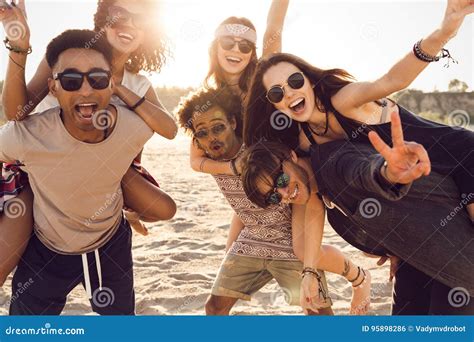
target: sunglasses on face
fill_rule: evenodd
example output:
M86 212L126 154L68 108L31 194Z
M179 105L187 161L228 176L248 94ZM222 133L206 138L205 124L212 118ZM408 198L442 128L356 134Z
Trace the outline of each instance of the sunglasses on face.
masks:
M304 86L305 82L304 76L302 72L297 72L291 75L290 75L288 79L286 84L282 85L276 85L271 87L267 92L266 97L271 103L276 104L282 101L284 97L285 93L284 86L288 85L290 87L295 90L300 89Z
M273 181L274 185L274 189L268 193L265 197L265 203L268 205L275 205L281 203L282 199L283 199L282 195L278 192L278 189L283 189L289 186L290 180L290 179L289 175L283 172L283 167L284 166L280 165L280 171L276 178Z
M91 71L84 73L74 70L67 70L61 73L55 74L54 80L59 80L61 87L65 90L70 92L74 91L78 91L82 86L85 78L86 78L91 87L96 90L103 90L109 87L111 79L111 72L101 69L92 69Z
M149 17L144 14L138 14L132 13L122 7L118 6L112 6L108 8L108 12L113 27L114 26L118 26L123 25L130 20L131 20L134 26L139 29L145 29L149 24Z
M210 129L210 131L214 136L218 136L224 132L227 128L227 126L223 124L219 124L214 126ZM193 134L196 139L203 139L208 138L209 134L209 131L205 129L202 129Z
M219 39L219 43L223 50L228 51L232 50L236 44L238 44L238 48L241 53L246 54L251 53L254 48L253 44L250 42L246 40L237 41L233 39L235 38L229 37L222 37Z

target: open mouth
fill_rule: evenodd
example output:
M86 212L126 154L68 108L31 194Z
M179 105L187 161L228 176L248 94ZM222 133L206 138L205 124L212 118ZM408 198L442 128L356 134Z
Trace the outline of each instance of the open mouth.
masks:
M300 98L290 104L289 108L295 113L297 114L301 114L305 109L305 100L304 98Z
M96 103L83 103L75 105L74 109L75 109L76 113L78 113L82 120L88 123L92 123L92 118L98 108L98 104Z
M215 152L219 152L223 147L224 145L222 143L218 142L211 145L211 150Z
M127 33L121 32L120 33L119 31L118 36L122 42L127 43L127 44L132 42L134 40L134 36L131 35Z
M299 193L299 187L297 183L295 186L295 188L293 192L289 197L288 199L289 201L293 201L298 197Z
M237 65L242 62L242 59L238 57L231 56L227 56L226 59L231 65Z

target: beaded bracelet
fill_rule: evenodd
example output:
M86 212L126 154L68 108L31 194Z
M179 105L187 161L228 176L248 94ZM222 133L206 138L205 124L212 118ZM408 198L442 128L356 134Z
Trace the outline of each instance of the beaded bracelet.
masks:
M15 53L27 55L32 53L32 47L30 46L25 50L11 45L11 43L9 39L7 38L5 38L3 42L4 42L5 47L9 50Z
M459 63L455 60L454 60L450 54L449 50L445 49L441 49L441 53L435 56L432 56L424 52L421 48L421 44L422 40L420 40L414 45L413 50L413 52L416 57L420 60L429 63L433 62L437 62L441 59L446 58L448 58L448 62L445 65L445 67L449 67L449 62L452 61L457 64Z

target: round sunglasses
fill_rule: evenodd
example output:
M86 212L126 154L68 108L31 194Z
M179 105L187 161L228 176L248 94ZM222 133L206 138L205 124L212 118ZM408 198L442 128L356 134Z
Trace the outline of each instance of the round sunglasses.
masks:
M117 26L123 25L129 20L131 20L134 26L139 29L144 29L148 26L150 21L148 15L144 14L138 14L132 13L122 7L118 6L109 6L108 13L112 27Z
M78 91L82 86L85 78L86 78L91 87L96 90L103 90L109 87L111 79L111 72L106 70L98 69L92 69L91 71L84 73L80 72L76 70L67 70L54 76L54 80L59 80L61 87L65 90L70 92L74 91Z
M238 44L238 48L241 53L246 54L250 53L255 48L253 44L247 40L237 41L232 37L222 37L220 38L219 39L219 43L223 50L228 51L232 50L236 44Z
M282 195L278 192L278 189L283 189L289 186L290 180L290 179L289 175L284 172L283 171L283 167L281 163L280 167L280 171L276 177L273 181L274 185L274 189L266 194L265 199L265 203L268 205L275 205L281 203L282 199L283 199Z
M305 78L303 72L296 72L288 77L287 83L282 85L276 85L271 87L267 92L266 97L271 103L276 104L282 101L284 97L285 93L284 86L288 85L290 87L295 90L300 89L304 86L305 82Z
M224 132L227 128L227 126L223 124L219 124L214 126L209 130L211 131L204 129L200 130L195 133L194 134L194 138L199 139L204 139L209 137L210 131L214 136L218 136Z

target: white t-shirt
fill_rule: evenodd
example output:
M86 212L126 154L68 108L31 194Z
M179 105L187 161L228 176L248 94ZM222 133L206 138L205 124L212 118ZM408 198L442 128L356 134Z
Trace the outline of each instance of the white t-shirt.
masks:
M140 97L144 97L152 85L148 78L144 76L139 74L135 74L125 69L123 77L122 84L124 86L136 94ZM58 101L52 94L48 94L39 105L35 108L34 113L41 113L51 108L58 107L59 105ZM111 100L111 104L122 105L126 105L118 96L114 95Z

